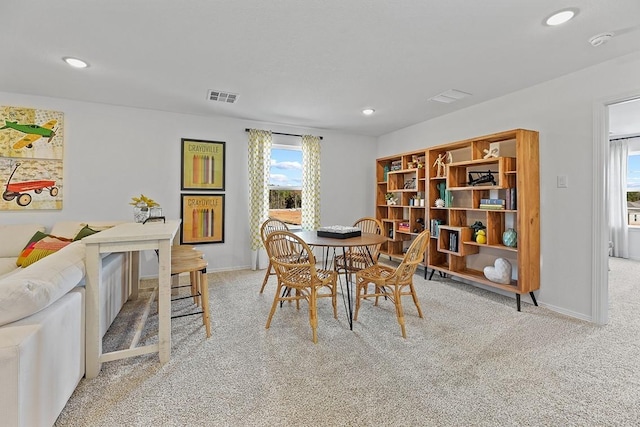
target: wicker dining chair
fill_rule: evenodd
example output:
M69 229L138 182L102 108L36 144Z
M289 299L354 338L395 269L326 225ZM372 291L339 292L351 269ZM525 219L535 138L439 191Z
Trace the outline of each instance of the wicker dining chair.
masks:
M279 220L270 218L264 222L261 226L261 238L266 250L266 240L269 234L274 231L289 231L288 226L283 222ZM270 276L276 274L274 270L270 259L269 264L266 271L260 291L262 294L267 283Z
M337 273L332 270L325 270L316 268L316 261L311 249L299 236L287 231L274 231L268 235L265 244L278 279L278 283L271 310L266 323L266 329L269 329L272 318L279 303L285 301L296 301L298 308L300 301L307 300L309 307L309 320L313 334L313 342L317 344L317 299L325 297L331 298L332 302L334 318L337 318ZM294 293L288 292L294 289Z
M366 268L372 265L376 264L379 256L380 244L361 247L355 247L351 248L343 255L336 255L334 259L334 269L337 271L345 271L353 273ZM382 224L378 219L371 217L364 217L357 220L353 226L358 228L364 233L381 234L382 230Z
M419 263L424 260L424 255L429 239L429 231L425 230L415 238L398 267L394 268L380 264L373 265L356 273L356 306L353 321L357 320L361 300L370 297L376 297L374 306L378 304L378 298L382 296L392 301L395 305L397 320L400 325L403 338L406 338L404 315L400 297L410 295L417 309L419 317L423 317L413 283L413 277ZM374 284L373 293L370 293L370 284Z

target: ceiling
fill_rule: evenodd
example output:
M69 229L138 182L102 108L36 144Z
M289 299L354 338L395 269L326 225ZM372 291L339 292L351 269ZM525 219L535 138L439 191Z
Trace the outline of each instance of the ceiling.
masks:
M188 0L118 0L102 1L70 0L3 0L0 4L2 50L0 72L0 91L36 95L208 116L225 116L309 128L332 129L349 133L377 136L524 88L640 49L640 0L484 0L377 0ZM544 26L544 18L564 7L579 8L576 18L560 27ZM472 96L451 104L434 103L427 99L449 89L471 92ZM208 101L206 94L210 88L240 94L235 104ZM85 70L71 69L60 59L64 56L80 57L91 65ZM609 30L616 34L608 43L594 48L588 41L592 36ZM364 116L360 111L367 106L377 110L372 116Z

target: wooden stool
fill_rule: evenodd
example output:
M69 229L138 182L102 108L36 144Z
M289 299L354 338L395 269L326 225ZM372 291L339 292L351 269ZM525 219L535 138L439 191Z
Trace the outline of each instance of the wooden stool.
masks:
M172 260L182 260L196 258L204 259L204 253L198 250L194 246L186 245L175 245L171 247L172 252L171 254ZM191 292L195 304L200 307L200 301L201 291L197 287L198 280L197 277L197 272L190 272L190 280ZM183 287L179 285L172 287L175 288ZM172 277L174 274L172 271Z
M175 250L172 250L171 268L171 274L176 275L183 273L190 273L191 286L192 290L192 295L201 294L201 312L192 313L176 316L172 316L172 318L181 317L196 314L202 314L202 320L206 330L207 339L211 334L210 329L209 308L208 291L207 270L208 262L202 258L202 253L195 250L178 249L175 251L176 257L173 256ZM178 253L181 251L185 253Z

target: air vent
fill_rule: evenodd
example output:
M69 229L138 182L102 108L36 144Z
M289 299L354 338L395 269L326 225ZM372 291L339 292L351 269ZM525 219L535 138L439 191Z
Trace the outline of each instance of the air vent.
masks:
M216 90L208 90L208 99L212 101L217 101L232 104L236 102L240 95L232 93Z
M471 95L471 94L454 89L450 89L428 99L430 101L445 103L451 103L467 97Z

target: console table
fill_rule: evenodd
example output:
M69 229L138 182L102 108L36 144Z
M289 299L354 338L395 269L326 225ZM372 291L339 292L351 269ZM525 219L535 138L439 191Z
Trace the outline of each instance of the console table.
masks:
M94 378L99 374L101 363L149 353L158 352L161 363L165 363L170 359L171 343L171 308L170 304L171 292L171 249L172 241L180 225L180 220L172 220L165 223L155 222L145 224L139 223L125 223L89 236L83 239L86 247L86 281L85 285L86 299L86 378ZM143 250L157 250L159 261L158 286L158 343L106 353L102 352L102 338L100 332L100 288L102 284L102 253L127 252L131 254L129 258L131 275L131 298L136 299L138 295L139 279L139 252Z

